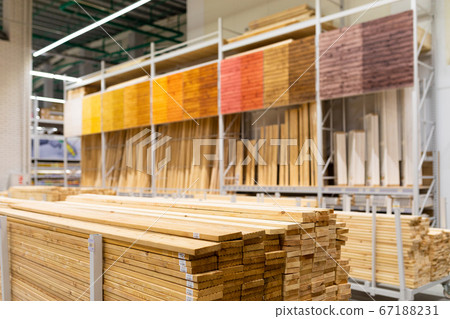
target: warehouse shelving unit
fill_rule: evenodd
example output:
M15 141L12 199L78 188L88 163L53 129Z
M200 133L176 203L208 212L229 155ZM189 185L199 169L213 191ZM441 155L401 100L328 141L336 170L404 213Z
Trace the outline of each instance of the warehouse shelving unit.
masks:
M66 85L67 90L93 84L101 88L100 93L105 92L106 87L140 75L144 69L152 78L180 69L176 61L184 61L180 64L185 68L204 63L218 62L218 79L219 163L219 175L220 193L234 192L255 193L260 194L269 193L278 195L282 193L291 194L317 195L319 205L325 206L324 195L334 196L355 194L371 196L398 196L413 197L413 208L402 212L420 215L428 198L432 196L434 203L433 207L435 212L439 212L437 153L433 150L435 126L433 104L427 102L433 83L434 72L432 63L421 60L420 51L424 42L414 48L414 86L412 90L413 111L412 136L414 157L413 162L413 185L409 187L357 187L327 186L324 182L331 176L325 176L327 167L332 161L332 149L325 159L325 164L318 167L318 185L311 187L226 185L226 181L236 179L225 176L229 169L224 166L224 139L226 132L224 125L224 117L221 113L220 96L220 63L227 54L234 54L289 38L306 29L315 29L316 39L316 94L317 116L317 143L319 149L323 149L323 136L326 131L333 131L332 127L326 127L325 122L333 115L328 112L322 113L322 102L320 98L320 71L319 40L323 23L339 20L357 14L362 14L369 10L402 1L400 0L383 0L349 9L344 9L341 2L337 13L321 16L321 5L324 1L316 0L316 14L314 19L289 25L281 28L231 43L224 44L222 20L218 19L218 31L190 41L160 50L155 50L155 46L151 44L151 53L140 58L134 63L119 69L115 67L105 69L104 64L101 71L85 77L79 82ZM420 186L420 171L425 160L433 160L433 176L429 177L431 181L430 186ZM417 0L410 0L410 8L413 12L414 43L418 43L417 27L418 23L418 11ZM102 174L104 187L106 173L104 156L106 145L104 133L102 133ZM420 19L427 19L431 27L433 20L432 15L421 8ZM152 182L151 193L155 195L162 190L157 188L153 177ZM434 225L439 226L439 214L435 213ZM422 70L429 70L425 77L418 78ZM146 191L137 189L134 193L138 196ZM392 212L392 207L379 208L388 212ZM150 93L150 108L152 108L152 97ZM432 156L425 155L431 150ZM181 194L183 190L175 190ZM426 199L421 201L421 195ZM150 118L153 110L150 109ZM427 117L421 116L428 113ZM330 3L339 4L333 1ZM420 131L423 136L419 136Z
M54 180L51 185L68 187L70 183L69 181L80 180L80 174L79 161L68 160L67 153L67 139L64 135L54 134L39 134L38 129L40 127L56 128L63 129L64 121L42 119L38 117L39 103L38 97L34 97L32 105L31 136L33 144L33 150L30 161L32 163L31 170L31 179L35 185L43 185L39 180ZM64 155L62 160L58 158L40 158L39 146L41 139L50 140L63 141L63 145ZM63 183L58 182L58 180L63 180Z

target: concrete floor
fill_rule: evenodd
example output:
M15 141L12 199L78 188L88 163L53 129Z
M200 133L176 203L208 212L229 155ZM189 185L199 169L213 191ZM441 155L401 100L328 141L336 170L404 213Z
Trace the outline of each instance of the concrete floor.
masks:
M443 289L442 285L438 285L431 288L422 293L415 295L415 301L450 301L450 300L445 298L443 293ZM357 291L352 291L352 296L351 300L358 301L370 301L372 300L366 293ZM373 298L377 301L392 301L397 300L392 298L381 296L376 296Z

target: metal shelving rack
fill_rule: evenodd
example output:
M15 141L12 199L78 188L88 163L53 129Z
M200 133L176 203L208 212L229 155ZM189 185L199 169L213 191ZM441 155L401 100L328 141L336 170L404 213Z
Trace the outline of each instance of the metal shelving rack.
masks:
M31 138L33 142L33 152L30 159L32 172L31 177L35 185L39 185L39 179L61 179L61 175L64 181L63 186L67 188L70 177L68 173L69 169L69 161L67 157L67 138L62 135L52 135L38 134L38 129L39 125L46 126L53 126L63 127L65 121L40 119L38 116L39 102L37 97L34 96L32 106L32 118L31 122L32 126L32 131ZM64 155L62 160L58 159L43 159L39 157L39 149L40 139L55 140L63 140L63 145ZM51 167L39 168L39 162L48 162L63 163L63 168ZM39 175L39 172L47 172L47 175ZM80 161L72 161L76 163Z
M434 225L439 226L439 202L438 198L439 186L437 171L437 152L433 150L433 157L421 156L434 147L435 133L434 119L423 121L421 114L427 112L434 114L432 103L426 103L426 98L431 90L434 75L433 66L419 59L423 41L419 47L414 46L414 86L412 91L413 111L413 151L415 155L413 161L414 173L414 182L412 187L350 187L326 186L324 182L330 176L325 176L326 167L332 160L331 154L325 161L325 165L319 166L318 173L318 185L313 187L277 186L259 186L225 185L227 168L224 167L224 139L226 131L220 103L220 63L226 54L245 51L269 43L287 39L295 32L306 28L315 27L316 31L316 93L317 115L317 141L319 149L323 149L323 131L332 129L324 126L324 122L330 114L322 114L322 102L320 98L320 81L319 38L322 31L321 25L326 22L341 20L341 26L345 18L372 9L385 6L406 0L382 0L348 9L344 9L343 2L330 1L339 7L339 12L322 16L321 11L321 5L325 0L316 0L316 10L315 19L304 21L231 43L224 43L222 20L218 18L218 31L183 43L160 50L155 50L154 44L151 45L151 53L139 59L140 62L118 70L107 70L102 63L101 71L85 77L79 82L66 85L66 89L72 89L91 84L98 84L101 88L101 93L105 92L107 80L113 81L114 77L125 74L133 74L143 68L150 67L150 74L152 78L158 76L157 69L160 65L164 66L181 58L192 65L199 60L218 61L218 114L219 128L218 132L219 140L219 173L220 193L235 192L255 193L259 194L270 193L278 195L282 193L291 194L317 195L319 206L325 206L324 195L340 195L347 196L353 194L390 196L388 195L413 197L413 209L402 211L416 215L420 215L424 208L420 200L421 193L428 197L433 195L435 216ZM430 187L420 187L420 170L425 159L433 159L433 175ZM414 43L417 44L418 5L416 0L408 0L413 13ZM105 155L106 144L104 133L102 133L102 180L105 187ZM431 27L433 21L432 13L426 12L419 19L428 19ZM419 72L422 68L430 71L426 78L419 80ZM160 191L152 178L151 192L155 195ZM147 189L136 189L136 195L147 193ZM152 98L150 94L150 118L152 115ZM419 136L418 131L426 133L424 137ZM392 207L386 207L385 211L392 212ZM156 128L152 124L152 131ZM201 190L205 192L210 190Z

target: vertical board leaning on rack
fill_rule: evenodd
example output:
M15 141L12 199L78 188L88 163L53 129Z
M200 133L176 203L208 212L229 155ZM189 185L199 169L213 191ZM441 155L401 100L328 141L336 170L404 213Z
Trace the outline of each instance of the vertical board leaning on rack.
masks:
M366 133L366 186L380 186L380 173L379 150L379 126L378 115L372 113L366 115L364 119L365 123Z
M392 90L381 93L378 95L380 111L380 123L381 121L380 130L380 147L381 155L380 153L381 171L381 182L383 186L400 186L400 172L399 168L400 154L400 142L399 131L397 90Z
M365 132L363 131L353 130L349 132L348 141L349 148L348 151L348 182L350 186L365 186L365 152L366 154L365 145Z
M335 181L336 185L345 186L347 185L347 161L346 132L334 132L334 148L335 146L334 155L334 159Z

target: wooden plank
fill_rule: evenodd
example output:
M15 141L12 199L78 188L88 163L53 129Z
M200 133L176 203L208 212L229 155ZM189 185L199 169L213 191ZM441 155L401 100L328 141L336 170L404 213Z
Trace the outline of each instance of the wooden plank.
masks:
M365 184L365 131L350 130L348 137L349 143L348 158L348 184L351 186L364 186Z
M347 137L345 132L334 132L334 146L335 150L334 157L334 161L335 181L336 185L347 185L347 154L346 141Z

